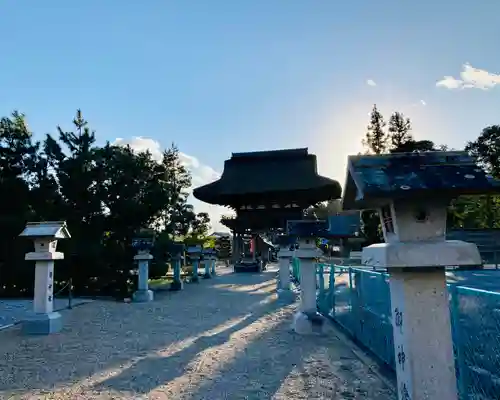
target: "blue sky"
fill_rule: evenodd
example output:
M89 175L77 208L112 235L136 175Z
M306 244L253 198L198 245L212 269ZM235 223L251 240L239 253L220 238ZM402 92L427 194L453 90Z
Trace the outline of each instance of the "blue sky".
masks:
M376 102L386 116L397 109L412 118L416 136L459 148L468 140L474 139L486 125L500 123L500 76L500 55L498 49L500 3L482 0L472 3L422 1L418 2L352 0L348 2L328 0L150 0L142 2L128 0L45 1L9 0L0 4L1 75L0 111L5 115L16 108L27 114L29 124L38 136L53 131L57 124L68 127L76 108L81 108L101 142L117 140L158 150L174 141L179 145L200 184L214 178L232 152L305 146L318 155L319 170L323 174L343 181L346 156L359 151L372 104ZM210 211L215 217L220 210L196 203L197 209Z

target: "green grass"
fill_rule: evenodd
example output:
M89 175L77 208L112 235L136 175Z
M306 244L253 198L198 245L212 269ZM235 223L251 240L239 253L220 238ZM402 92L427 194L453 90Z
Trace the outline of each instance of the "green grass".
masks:
M169 271L165 276L159 278L153 279L149 279L148 283L155 286L157 285L161 285L171 283L173 280L173 271ZM181 277L191 276L191 273L181 270Z
M174 280L170 277L161 277L163 278L151 279L148 281L149 285L158 286L171 283Z

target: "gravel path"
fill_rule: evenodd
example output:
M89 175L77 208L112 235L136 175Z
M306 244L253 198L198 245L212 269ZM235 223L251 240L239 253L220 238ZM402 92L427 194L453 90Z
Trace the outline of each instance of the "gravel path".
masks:
M19 299L9 299L7 300L0 300L0 329L22 321L33 309L33 300ZM58 311L66 309L68 306L68 298L54 298L54 310ZM71 305L76 306L91 302L91 300L78 298L74 298Z
M289 328L295 306L281 307L275 301L275 270L259 274L232 274L225 267L216 279L186 286L183 292L159 294L152 304L132 304L98 301L64 312L65 328L62 333L45 337L22 337L17 327L0 332L0 399L7 399L198 399L229 400L246 399L366 399L377 400L396 399L391 391L352 351L333 328L323 337L301 337L292 333Z

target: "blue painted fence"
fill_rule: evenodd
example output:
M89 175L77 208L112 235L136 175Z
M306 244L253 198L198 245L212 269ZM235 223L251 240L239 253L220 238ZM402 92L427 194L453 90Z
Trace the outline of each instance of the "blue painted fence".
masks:
M388 274L360 268L317 264L317 283L318 309L320 313L334 320L344 327L350 335L365 346L393 370L395 366ZM498 399L500 391L500 293L493 292L449 284L448 289L450 296L450 308L460 399ZM300 268L299 261L295 259L292 264L292 273L298 282Z

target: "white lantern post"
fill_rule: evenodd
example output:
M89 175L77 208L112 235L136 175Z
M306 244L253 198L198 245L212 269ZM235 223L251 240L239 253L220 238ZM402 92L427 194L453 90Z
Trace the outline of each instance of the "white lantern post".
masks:
M64 254L56 251L57 244L58 240L71 238L65 221L56 221L54 222L28 222L20 236L31 238L34 242L35 251L27 253L25 257L26 261L35 261L34 310L22 323L22 329L25 334L48 334L59 332L62 328L61 313L53 311L54 260L64 260Z
M456 400L458 395L451 329L449 299L446 283L445 266L477 266L481 264L481 258L476 245L472 243L446 240L447 207L451 199L462 194L478 194L499 191L498 183L492 182L467 154L462 152L430 152L426 153L407 153L373 156L351 156L348 160L348 176L343 202L344 209L378 209L383 230L384 242L365 247L362 253L363 265L379 268L388 268L389 278L399 400Z

